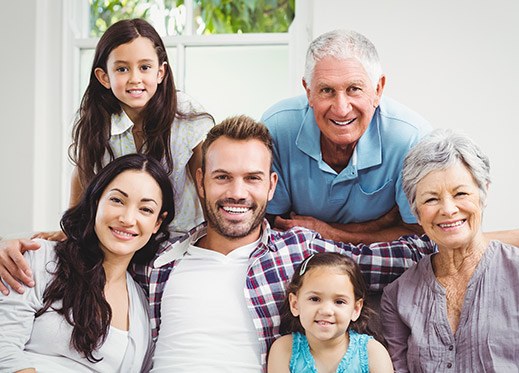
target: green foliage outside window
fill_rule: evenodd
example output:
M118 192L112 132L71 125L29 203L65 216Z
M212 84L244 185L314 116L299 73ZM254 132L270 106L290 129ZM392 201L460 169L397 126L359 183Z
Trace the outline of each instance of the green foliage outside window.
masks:
M122 19L135 18L144 18L151 22L162 35L184 35L189 27L186 22L193 22L191 34L247 33L287 32L295 13L295 0L192 0L193 6L193 20L187 20L185 0L90 0L90 32L93 37L99 36L112 24Z

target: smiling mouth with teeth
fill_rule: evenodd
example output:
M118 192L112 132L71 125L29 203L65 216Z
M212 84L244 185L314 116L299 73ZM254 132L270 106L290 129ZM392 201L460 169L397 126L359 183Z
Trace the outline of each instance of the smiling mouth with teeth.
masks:
M137 234L133 234L122 231L119 230L115 228L111 228L113 232L117 234L122 236L133 237L137 236Z
M317 320L316 323L320 325L332 325L334 324L330 321L322 320Z
M453 223L445 224L437 224L442 228L451 228L463 225L464 224L466 220L464 219Z
M331 121L336 125L342 126L346 126L349 125L354 122L356 118L353 118L353 119L345 121L337 121L332 119Z
M229 213L236 214L246 213L251 208L245 207L235 207L225 206L227 207L222 207L223 210Z

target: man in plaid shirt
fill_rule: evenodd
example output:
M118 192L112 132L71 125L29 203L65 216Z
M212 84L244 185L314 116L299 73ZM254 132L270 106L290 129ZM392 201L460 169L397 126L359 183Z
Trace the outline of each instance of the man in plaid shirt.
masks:
M227 119L210 131L203 147L203 163L197 174L197 183L207 222L193 229L188 236L163 248L149 266L135 268L134 276L145 288L149 295L154 336L157 340L153 371L217 372L222 371L257 372L265 369L267 352L274 339L279 336L280 309L285 297L285 285L304 258L316 252L335 251L353 257L360 266L372 290L380 290L421 258L434 250L433 244L426 238L409 236L393 242L367 245L355 245L324 240L318 233L302 228L294 228L285 232L273 231L264 217L266 204L272 197L278 177L271 171L272 145L268 130L262 125L245 116Z

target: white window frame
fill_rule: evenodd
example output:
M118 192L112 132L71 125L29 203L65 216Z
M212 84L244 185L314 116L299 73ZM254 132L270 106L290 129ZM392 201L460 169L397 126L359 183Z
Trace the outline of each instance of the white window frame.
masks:
M176 88L183 91L185 88L185 52L187 48L195 46L201 47L238 46L273 46L280 45L289 46L290 42L290 38L288 33L269 33L267 34L253 33L247 34L225 34L203 35L177 36L167 36L161 37L164 43L166 48L175 48L176 52L174 70ZM81 38L79 39L74 39L72 47L77 50L78 56L82 49L95 49L97 43L100 38ZM78 90L77 81L76 82L76 91Z

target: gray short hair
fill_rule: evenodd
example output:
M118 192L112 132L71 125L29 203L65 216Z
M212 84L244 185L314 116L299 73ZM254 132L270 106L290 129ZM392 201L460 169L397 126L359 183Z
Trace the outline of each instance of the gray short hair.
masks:
M311 42L307 52L306 58L304 78L305 82L310 85L312 80L316 63L326 57L332 57L341 60L351 59L352 58L357 60L362 64L375 89L382 74L382 70L377 52L375 47L370 40L361 34L354 31L342 30L334 30L321 35Z
M459 162L466 166L473 177L480 190L480 203L484 207L487 194L487 187L490 182L490 163L488 158L474 142L466 136L447 129L436 129L427 135L409 151L404 160L402 175L402 186L411 207L412 212L417 216L416 197L416 186L426 175L433 171L445 169Z

